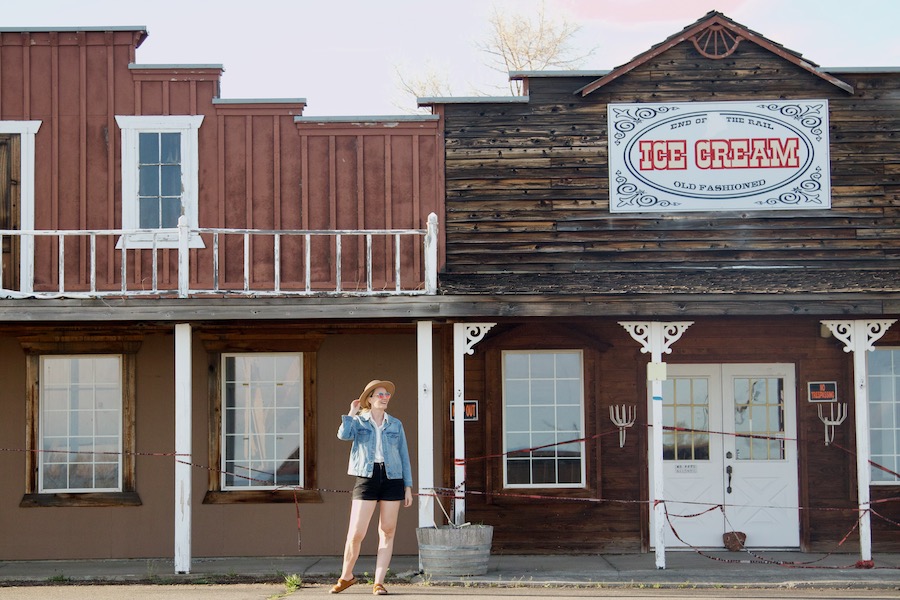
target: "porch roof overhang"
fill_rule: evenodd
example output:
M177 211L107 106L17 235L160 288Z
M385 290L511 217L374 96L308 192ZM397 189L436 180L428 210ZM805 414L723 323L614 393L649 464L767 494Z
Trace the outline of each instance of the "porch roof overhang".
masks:
M44 323L133 323L150 324L283 321L327 324L377 322L412 323L418 320L453 321L467 319L626 317L680 318L706 316L864 316L900 315L900 292L840 292L752 293L697 292L683 293L622 293L549 295L536 293L460 294L410 297L282 298L254 299L250 298L120 299L0 300L0 324L16 326Z

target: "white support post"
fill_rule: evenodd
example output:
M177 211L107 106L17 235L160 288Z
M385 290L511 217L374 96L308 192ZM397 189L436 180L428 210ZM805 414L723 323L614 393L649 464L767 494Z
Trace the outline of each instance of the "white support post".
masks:
M871 477L869 462L871 457L869 424L868 387L868 375L866 361L866 352L874 350L873 343L882 337L896 320L853 320L851 321L822 321L837 339L844 343L844 352L852 352L854 365L854 396L856 439L857 478L858 494L860 550L861 561L872 561L871 544L870 485Z
M191 371L192 355L192 330L190 324L175 324L175 331L175 489L174 548L174 573L189 573L191 568L191 546L192 434L192 375Z
M657 375L650 379L651 387L652 406L650 418L652 443L649 458L654 468L648 470L653 473L653 478L650 482L652 497L651 513L654 517L655 535L655 560L657 569L665 569L665 527L666 523L664 502L665 496L662 444L663 446L662 381ZM620 322L634 340L642 344L641 353L650 353L653 365L662 364L662 354L671 354L671 345L679 339L692 322L681 322L665 323L655 322Z
M419 527L429 527L434 525L434 506L433 502L435 445L434 426L433 361L433 333L431 321L418 321L417 327L418 399L418 464L419 514L418 519Z
M186 215L181 215L178 220L178 294L179 298L186 298L188 295L190 276L190 261L189 252L190 230ZM124 251L122 260L125 260Z
M453 399L454 403L454 463L455 483L454 524L463 525L465 517L465 450L464 427L464 362L465 356L473 354L475 346L496 323L454 323L453 353L454 363L453 367L454 387Z
M433 295L437 294L438 249L438 219L436 213L430 213L427 220L427 227L424 242L425 287L426 294Z

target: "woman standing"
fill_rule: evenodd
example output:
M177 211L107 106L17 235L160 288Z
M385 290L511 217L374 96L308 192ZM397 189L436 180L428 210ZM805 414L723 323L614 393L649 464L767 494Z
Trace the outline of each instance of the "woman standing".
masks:
M412 505L412 483L411 466L405 433L400 420L387 414L387 407L395 391L395 385L391 381L373 380L367 384L359 398L352 401L347 415L343 415L337 435L339 439L352 441L348 473L357 477L353 491L350 518L341 574L330 593L339 593L357 582L353 570L359 555L361 545L376 507L380 507L379 518L379 535L373 595L387 595L384 582L393 552L393 545L401 500L406 508Z

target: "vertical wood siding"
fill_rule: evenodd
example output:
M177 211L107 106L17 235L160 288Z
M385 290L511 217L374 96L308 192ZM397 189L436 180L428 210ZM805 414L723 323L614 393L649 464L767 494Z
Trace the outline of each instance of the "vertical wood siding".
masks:
M441 211L443 197L438 185L443 156L439 151L440 130L435 122L397 127L350 125L325 133L293 120L302 113L303 102L218 102L221 68L204 66L162 67L133 65L140 31L0 33L0 120L42 120L36 139L36 229L115 229L121 227L121 134L115 122L115 115L204 115L199 132L199 226L216 228L291 229L425 228L428 213ZM250 250L251 286L271 289L275 278L273 266L274 239L270 236L255 240ZM72 239L65 246L66 289L88 289L88 241ZM58 287L57 240L38 239L35 290L53 290ZM120 288L121 266L113 235L98 240L98 288ZM243 242L231 235L219 248L222 285L235 284L243 279ZM284 239L281 247L283 287L303 287L303 241ZM313 245L313 287L334 287L334 242L322 240ZM151 252L130 252L127 267L130 288L152 276ZM384 246L372 249L379 266L373 288L393 287L393 249ZM191 251L204 267L193 274L193 284L212 287L212 237L204 235L205 248ZM403 241L404 282L421 280L421 244ZM365 283L365 258L344 250L343 274L348 286ZM175 250L160 250L159 288L175 288L177 274Z

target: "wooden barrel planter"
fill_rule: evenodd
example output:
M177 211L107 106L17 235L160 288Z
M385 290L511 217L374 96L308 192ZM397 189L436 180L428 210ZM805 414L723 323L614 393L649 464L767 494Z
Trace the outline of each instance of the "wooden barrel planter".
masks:
M426 575L439 576L465 576L482 575L487 572L492 541L493 527L489 525L468 525L463 527L453 527L449 526L420 528L416 530L418 542L420 562Z

